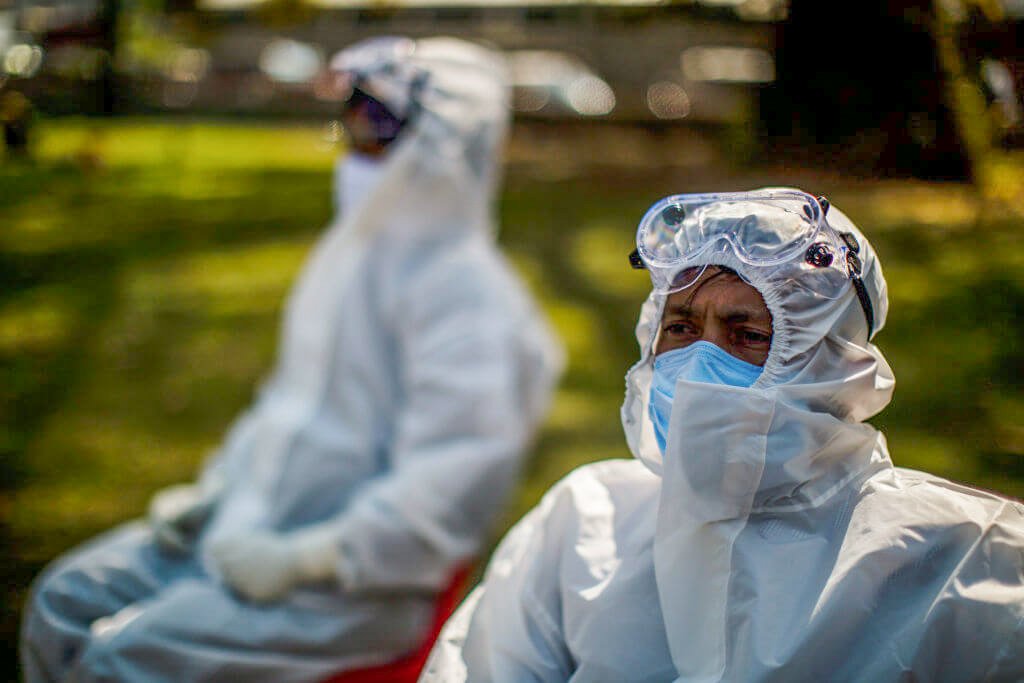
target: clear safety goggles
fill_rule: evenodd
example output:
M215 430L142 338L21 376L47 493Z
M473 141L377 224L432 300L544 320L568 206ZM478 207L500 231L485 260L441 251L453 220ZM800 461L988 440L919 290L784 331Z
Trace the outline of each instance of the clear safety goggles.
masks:
M342 124L351 138L358 143L368 143L386 146L396 139L406 122L393 114L388 107L368 93L357 87L353 87L351 94L342 105Z
M401 131L415 115L419 108L419 98L426 82L426 74L418 73L408 85L408 92L403 95L407 100L404 113L400 115L371 93L374 89L389 86L393 89L401 86L386 79L372 79L356 71L335 70L328 87L329 98L340 102L340 111L343 125L350 138L358 142L387 146L396 139ZM353 117L350 112L359 112Z
M636 249L629 257L632 267L648 269L655 291L668 294L687 288L698 280L708 265L715 263L715 253L730 252L743 263L756 267L770 267L789 263L814 271L813 276L799 277L820 296L836 299L851 281L868 318L869 334L873 325L873 314L869 298L860 277L862 266L859 256L860 247L853 233L838 232L827 223L828 201L797 190L778 189L749 192L675 195L661 200L648 209L637 230Z

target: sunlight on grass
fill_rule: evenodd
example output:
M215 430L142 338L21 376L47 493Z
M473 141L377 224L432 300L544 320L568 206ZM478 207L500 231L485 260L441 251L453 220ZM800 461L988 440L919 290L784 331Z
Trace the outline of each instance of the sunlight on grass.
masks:
M28 461L33 470L47 474L47 480L82 481L83 476L127 483L134 487L144 482L154 483L164 481L186 469L191 469L197 459L195 452L209 445L209 441L179 433L166 433L155 439L153 431L130 414L107 411L98 406L85 404L68 409L58 423L52 423L41 433L30 451ZM180 461L186 455L186 464Z
M608 421L616 416L617 405L610 405L605 401L595 401L591 392L564 388L557 393L546 421L546 429L574 433L578 431L584 431L590 425Z
M60 420L49 425L26 453L26 460L38 475L14 495L8 525L13 538L23 540L22 550L26 558L36 557L41 552L54 552L53 539L75 539L143 513L151 491L172 482L192 480L202 459L214 444L210 438L192 438L168 430L156 435L150 426L136 423L132 414L118 414L79 405L73 407L65 411Z
M0 237L0 244L4 251L18 253L42 253L61 245L75 242L74 238L69 239L68 231L70 228L68 219L59 212L51 199L41 198L33 202L27 202L17 210L5 212L6 224L4 232Z
M993 199L999 201L1016 212L1018 216L1024 217L1024 151L998 153L988 159L984 173L986 180L986 194Z
M521 253L507 253L506 257L514 270L521 278L530 293L539 298L550 297L552 293L545 283L545 276L542 265L537 258Z
M896 310L905 305L921 305L935 298L940 292L933 274L928 267L911 263L886 263L884 267L884 273L887 280L891 284L888 293L891 310Z
M211 316L226 316L264 313L280 310L282 294L289 288L310 248L310 243L293 241L264 243L197 253L131 271L126 276L127 297L140 309L158 305L195 310Z
M1024 396L1014 396L999 392L992 392L983 398L984 406L999 428L995 436L996 445L1004 452L1016 454L1024 468L1024 421L1020 418L1024 417Z
M646 272L633 270L628 263L628 255L635 247L632 230L625 230L622 225L615 223L600 223L581 226L576 232L571 244L572 257L570 261L581 277L585 278L592 287L608 294L641 302L650 290L650 279Z
M875 189L865 193L852 204L858 208L856 212L846 209L846 204L842 205L849 216L864 214L871 217L861 223L857 218L853 219L870 234L877 230L896 228L910 223L931 226L940 231L954 230L971 225L977 219L981 207L979 198L968 187L960 185L927 185L909 183Z
M122 120L111 130L108 123L81 119L63 119L58 121L46 121L38 130L40 158L52 160L77 160L85 164L87 156L100 166L143 166L169 164L185 167L226 169L265 168L328 168L340 149L328 141L322 128L315 126L250 125L197 123L186 120Z
M33 290L5 303L0 309L0 352L10 353L49 350L66 341L76 321L76 312L67 300L69 292L62 286L51 286Z
M27 490L16 498L9 518L12 535L21 542L19 554L24 562L41 563L51 559L85 536L93 534L99 529L106 529L142 514L149 498L140 487L116 485L84 477L77 480L53 482Z
M977 476L977 472L968 453L947 439L939 438L925 431L915 430L908 430L895 434L887 435L890 452L894 461L897 466L937 473L941 476L961 481L968 481Z
M575 362L585 362L584 359L595 356L601 347L601 338L602 334L598 321L596 312L563 301L549 305L546 312L560 337L564 341L571 365Z

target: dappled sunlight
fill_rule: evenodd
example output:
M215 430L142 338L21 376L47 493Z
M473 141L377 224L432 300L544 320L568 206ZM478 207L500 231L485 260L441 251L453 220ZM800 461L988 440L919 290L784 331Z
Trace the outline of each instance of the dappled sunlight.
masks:
M590 391L573 390L568 388L564 388L557 393L545 424L547 430L571 433L585 432L590 427L618 418L618 402L610 401L597 401Z
M0 244L4 251L16 253L43 253L58 247L76 243L75 236L68 234L69 226L68 219L53 210L52 197L41 196L34 201L25 203L18 210L5 212L5 229L0 236Z
M138 182L137 187L139 192L156 196L163 195L188 200L222 200L233 201L244 200L251 191L251 184L243 174L219 174L187 168L182 168L180 173L170 174L165 178L153 178L148 187Z
M62 480L24 489L14 499L9 522L12 533L19 546L19 560L26 563L41 564L101 529L105 529L140 514L144 508L147 498L140 489L132 486L118 488L86 477L75 480Z
M921 305L936 297L940 293L941 283L937 283L933 272L924 264L896 263L891 265L887 262L884 267L885 276L889 284L888 295L891 309L897 310L904 305Z
M141 424L134 414L109 411L88 401L75 400L64 411L59 421L52 421L41 431L28 453L28 464L32 474L47 474L45 478L33 476L32 480L41 483L58 480L79 481L88 472L88 479L105 479L108 483L119 482L134 487L144 484L155 485L192 469L201 452L210 446L209 438L168 429L158 437L149 425Z
M109 132L103 124L86 120L65 119L58 122L48 122L39 129L39 156L46 160L76 160L83 154L93 155L99 167L146 166L169 164L195 168L232 169L247 169L257 166L262 168L321 169L329 168L339 151L335 143L330 142L320 128L312 126L241 125L231 124L192 123L186 120L125 120L119 122L115 133Z
M1002 203L1006 208L1016 213L1018 217L1024 217L1024 152L1018 150L1012 153L1002 153L989 160L985 171L987 196Z
M968 453L956 443L923 430L906 430L893 434L887 434L888 446L896 466L929 471L944 477L963 481L969 480L978 474Z
M537 258L523 253L510 253L505 255L515 271L521 278L532 295L539 299L545 297L552 298L552 293L545 285L543 266Z
M592 223L576 228L571 243L572 263L576 272L587 281L590 286L607 294L641 303L651 288L650 279L646 272L631 269L628 262L628 256L635 246L633 226L608 221Z
M0 353L30 353L51 349L67 342L77 320L76 312L68 300L69 293L62 286L51 286L30 291L0 304Z
M1004 392L992 391L982 398L984 408L998 428L994 436L995 446L1004 453L1024 454L1024 423L1021 418L1024 417L1024 395L1009 395ZM1023 461L1020 466L1024 467Z
M138 308L158 306L180 309L187 308L211 317L266 314L280 310L284 294L288 290L311 246L305 242L272 242L199 252L132 270L125 277L127 298Z
M910 223L930 226L939 231L952 231L971 227L978 217L982 207L981 202L970 186L949 184L922 185L909 183L881 188L867 192L862 205L864 213L870 211L871 221L862 226L870 233L876 230L898 228Z
M603 333L598 318L598 312L562 301L552 303L546 307L546 311L553 325L566 347L570 364L570 372L574 369L580 371L593 369L593 362L601 363L602 359L600 351L603 346Z
M161 405L169 412L178 413L195 406L206 406L215 397L238 392L222 384L238 381L249 387L260 377L270 372L273 347L276 341L277 316L262 319L250 319L249 330L237 325L218 326L197 324L194 329L181 331L175 338L175 343L164 357L164 370L159 378Z

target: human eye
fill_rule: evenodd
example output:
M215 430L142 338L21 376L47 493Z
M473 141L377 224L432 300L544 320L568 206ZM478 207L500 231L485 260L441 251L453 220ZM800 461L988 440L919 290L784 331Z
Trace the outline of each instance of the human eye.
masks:
M697 334L697 328L692 322L685 320L673 320L667 321L663 328L664 332L676 338L693 336Z
M738 332L739 341L745 345L755 347L761 347L769 345L771 340L771 335L761 330L754 328L745 328L740 329Z

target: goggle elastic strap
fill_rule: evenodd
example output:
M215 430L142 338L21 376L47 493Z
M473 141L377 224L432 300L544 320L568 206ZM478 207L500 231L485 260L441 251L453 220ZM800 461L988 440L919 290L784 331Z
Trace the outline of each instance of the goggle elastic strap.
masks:
M868 331L869 340L874 330L874 317L873 306L861 276L863 266L859 256L860 246L853 234L848 232L838 233L847 247L846 258L848 274L850 278L865 315Z
M868 331L868 339L870 339L874 329L874 318L873 307L866 289L861 278L858 276L852 278L852 283L857 295L865 315Z

